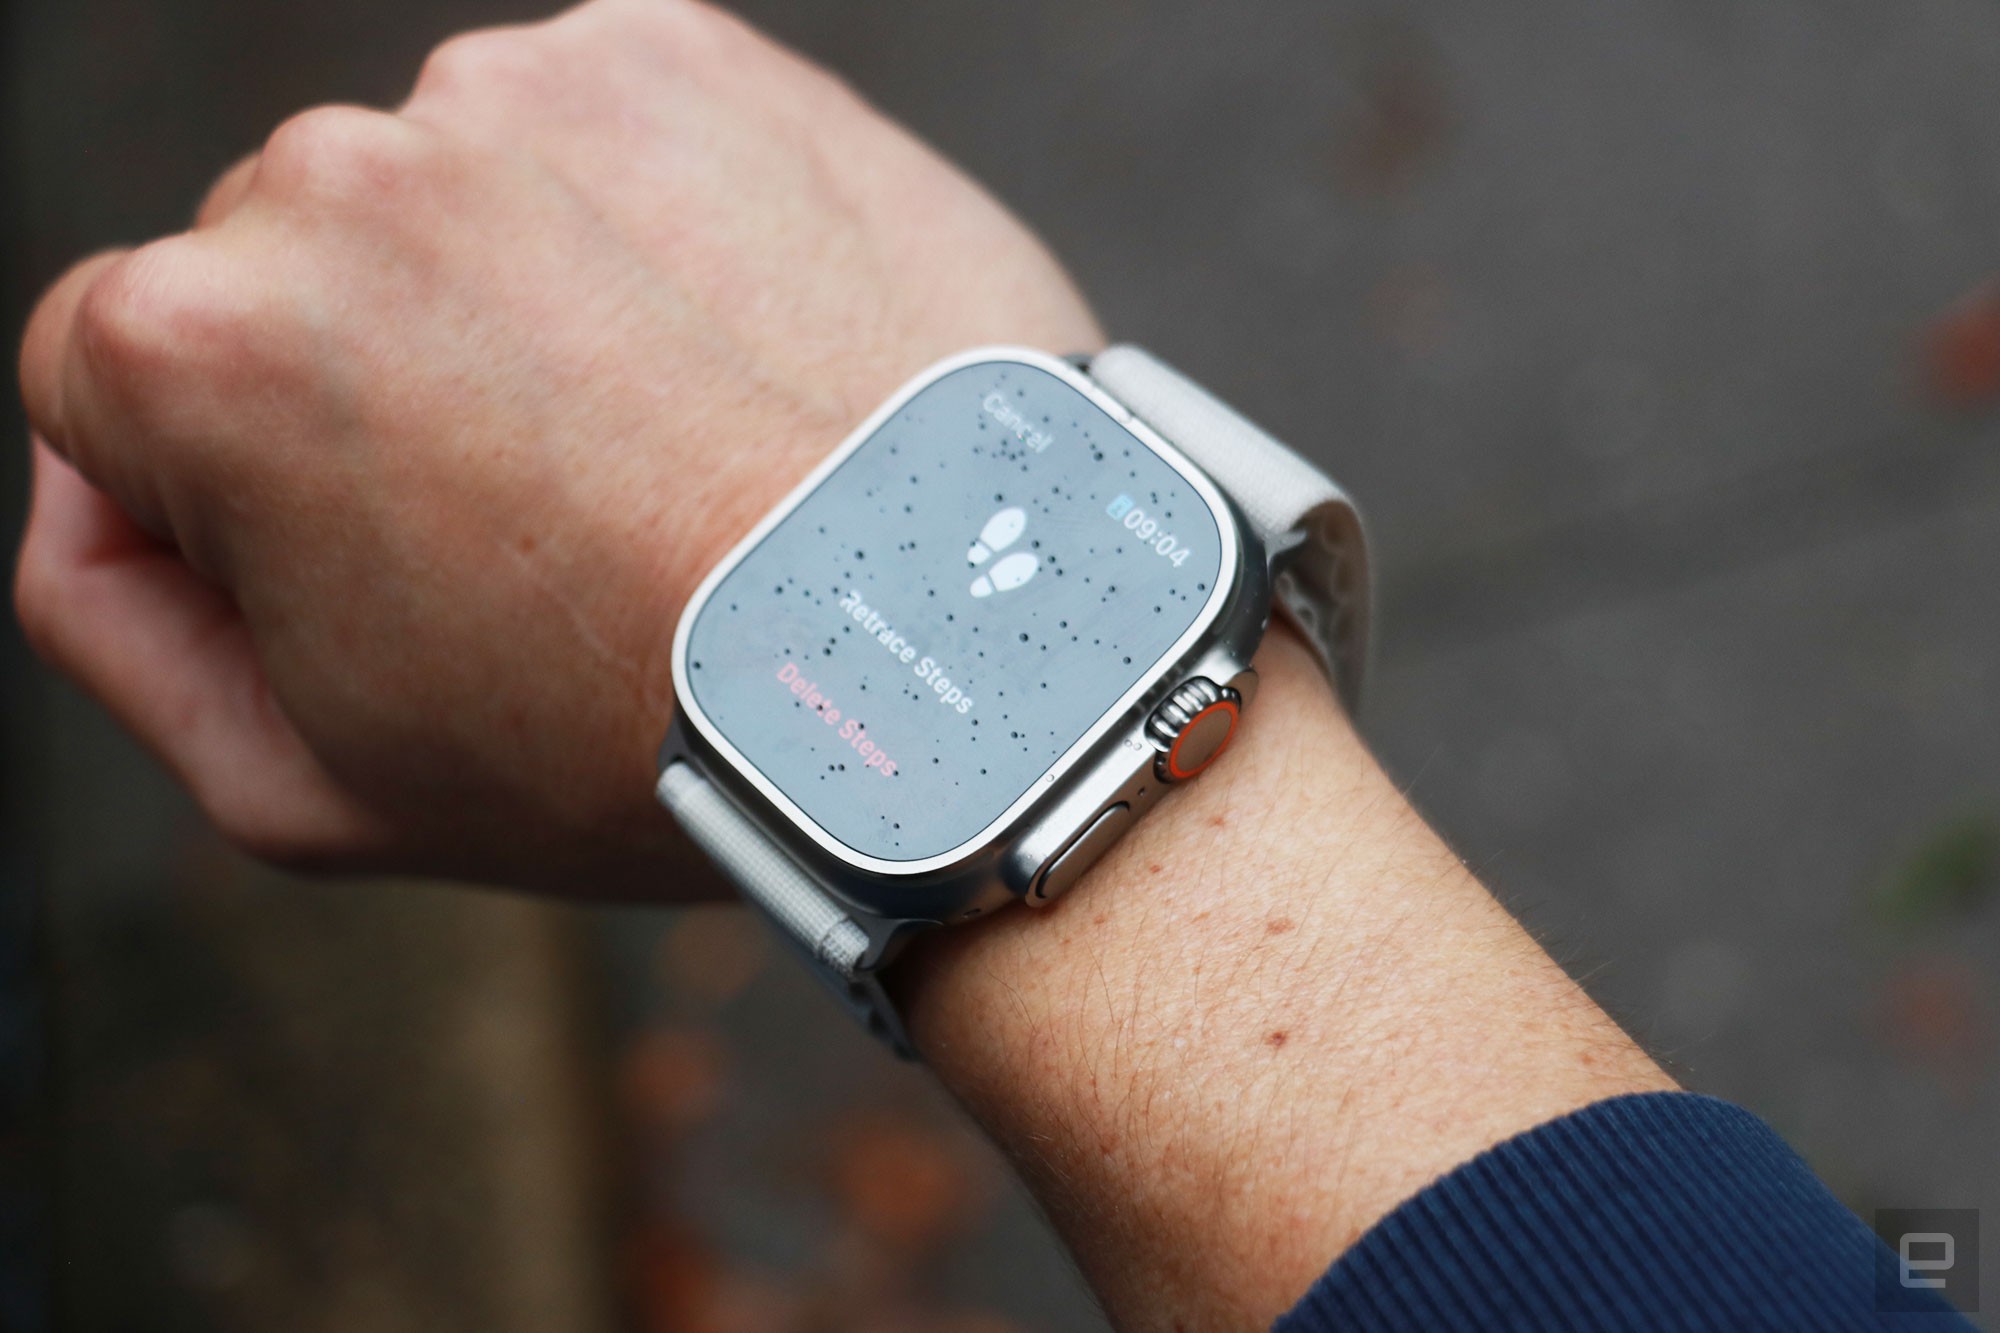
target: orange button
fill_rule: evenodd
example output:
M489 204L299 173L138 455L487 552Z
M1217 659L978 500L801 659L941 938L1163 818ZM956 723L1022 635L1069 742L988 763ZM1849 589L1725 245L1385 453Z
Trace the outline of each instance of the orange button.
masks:
M1182 727L1165 756L1166 775L1175 782L1192 778L1208 766L1227 748L1240 717L1240 711L1236 701L1225 699L1207 705Z

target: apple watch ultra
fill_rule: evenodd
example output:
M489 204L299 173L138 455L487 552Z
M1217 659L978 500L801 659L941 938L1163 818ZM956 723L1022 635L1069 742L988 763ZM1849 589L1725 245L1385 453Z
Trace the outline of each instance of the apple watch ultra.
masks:
M883 404L708 575L681 616L671 652L677 716L661 749L657 797L870 1029L907 1058L914 1052L878 976L914 931L971 920L1020 898L1035 906L1055 900L1172 785L1195 776L1223 751L1256 687L1251 661L1275 605L1305 636L1348 707L1356 705L1367 645L1369 582L1362 526L1356 508L1330 479L1192 382L1137 347L1116 346L1085 362L1010 347L966 352L926 369Z

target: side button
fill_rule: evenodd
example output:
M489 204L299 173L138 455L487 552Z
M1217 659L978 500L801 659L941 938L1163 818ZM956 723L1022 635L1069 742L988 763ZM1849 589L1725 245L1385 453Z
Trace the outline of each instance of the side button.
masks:
M1132 821L1130 806L1122 802L1106 809L1048 865L1029 893L1028 900L1031 904L1044 904L1067 891L1102 854L1121 837Z

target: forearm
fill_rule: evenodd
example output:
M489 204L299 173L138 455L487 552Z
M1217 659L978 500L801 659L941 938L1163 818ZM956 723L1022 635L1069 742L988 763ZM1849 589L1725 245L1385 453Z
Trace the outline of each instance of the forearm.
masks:
M914 1036L938 1075L1015 1160L1121 1327L1259 1327L1288 1307L1339 1252L1421 1185L1512 1134L1603 1097L1673 1084L1507 915L1407 804L1339 711L1302 644L1279 631L1258 657L1262 686L1230 755L1176 794L1048 912L1013 911L981 928L939 933L902 967Z

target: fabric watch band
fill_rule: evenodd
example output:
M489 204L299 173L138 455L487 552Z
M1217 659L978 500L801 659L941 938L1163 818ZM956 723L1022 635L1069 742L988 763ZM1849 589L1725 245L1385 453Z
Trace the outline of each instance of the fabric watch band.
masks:
M1261 537L1271 560L1276 607L1308 638L1347 709L1356 709L1367 658L1370 590L1365 543L1357 510L1331 479L1192 381L1138 347L1117 344L1091 360L1085 370L1097 384L1196 464L1231 498ZM907 1059L916 1058L903 1024L875 974L891 942L887 935L827 893L810 874L764 834L755 822L690 764L676 761L659 776L657 795L695 841L775 924L862 1024Z
M874 970L883 950L865 927L760 830L757 825L689 763L675 761L662 773L655 790L660 801L672 812L695 843L722 869L743 895L762 910L818 976L867 1029L905 1059L917 1058L894 1005L889 1001Z

